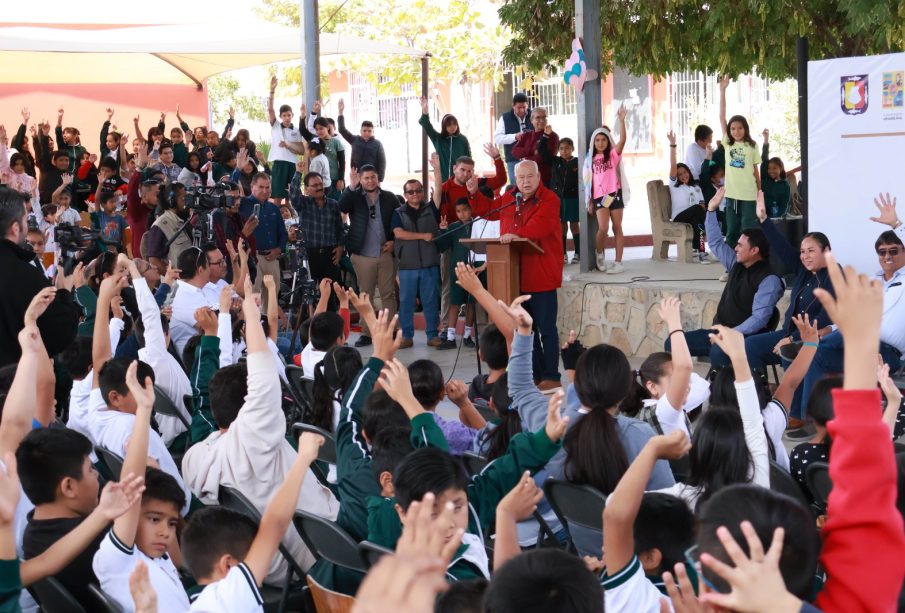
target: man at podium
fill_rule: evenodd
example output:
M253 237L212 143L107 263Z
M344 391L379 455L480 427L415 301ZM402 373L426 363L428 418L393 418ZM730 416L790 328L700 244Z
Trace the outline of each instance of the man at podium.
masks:
M556 324L557 316L557 290L562 283L563 248L560 227L560 201L556 194L542 185L539 170L535 162L524 159L515 166L515 188L493 201L478 191L478 181L473 177L467 184L473 215L500 221L501 243L509 243L518 238L529 239L541 248L542 252L526 250L520 255L520 293L532 295L525 307L533 318L535 333L533 359L534 377L542 391L555 389L562 385L559 370L559 338Z

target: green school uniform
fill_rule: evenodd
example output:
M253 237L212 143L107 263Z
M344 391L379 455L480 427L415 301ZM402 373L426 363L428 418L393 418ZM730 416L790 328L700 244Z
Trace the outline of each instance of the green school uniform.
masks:
M484 533L493 526L497 504L518 482L525 470L534 474L543 468L561 447L560 443L551 442L544 428L534 433L520 433L511 439L507 453L490 464L478 475L472 477L466 491L470 506L468 532L466 536L483 538ZM394 507L395 499L381 497L369 500L368 540L393 550L401 533L401 523ZM467 546L463 543L447 570L448 579L456 581L483 576L479 568L465 557Z
M184 140L182 142L173 144L173 163L184 169L187 164L187 157L189 152ZM180 122L180 126L184 133L192 132L189 126L184 122Z
M94 323L96 311L97 297L87 284L75 289L76 300L83 308L85 316L82 322L78 326L78 330L77 334L80 336L92 336L94 332Z
M449 267L449 278L455 279L455 269L458 262L469 263L470 255L470 249L459 241L471 237L472 224L467 225L460 221L450 224L446 231L441 231L441 236L435 239L434 243L440 252L450 250ZM466 291L453 282L450 286L450 304L459 305L466 303L468 296Z
M761 186L764 193L764 199L767 213L770 218L779 218L785 216L788 210L791 196L791 187L787 179L780 179L776 181L772 180L767 172L769 157L769 145L765 143L762 147L761 164Z
M192 387L193 403L192 418L190 430L191 445L203 440L218 429L212 415L209 396L209 382L215 372L219 367L220 342L218 337L205 335L201 337L190 372L190 380Z
M23 588L20 573L20 563L18 558L10 560L0 560L0 613L17 613L21 611L19 603L20 592Z

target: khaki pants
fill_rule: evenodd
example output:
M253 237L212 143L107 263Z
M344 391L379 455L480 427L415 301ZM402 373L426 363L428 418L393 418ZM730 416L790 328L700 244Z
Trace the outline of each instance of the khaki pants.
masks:
M350 256L357 279L360 292L365 292L369 294L372 305L376 305L375 296L375 290L379 291L381 308L389 309L389 316L392 317L396 312L395 279L396 274L395 263L392 254L382 252L378 258L370 257L354 254ZM370 332L362 320L362 335L370 336Z
M273 276L278 293L280 286L281 278L279 258L272 261L267 261L263 255L259 254L256 261L257 265L257 272L253 287L254 291L262 293L261 311L266 314L269 301L269 297L265 287L263 290L263 277L269 275Z

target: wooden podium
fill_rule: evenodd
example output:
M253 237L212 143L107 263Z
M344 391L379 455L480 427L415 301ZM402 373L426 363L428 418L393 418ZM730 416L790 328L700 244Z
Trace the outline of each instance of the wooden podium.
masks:
M518 238L507 244L501 243L499 238L472 238L461 239L460 243L467 245L475 253L486 254L487 262L487 289L495 297L509 304L520 295L520 254L525 253L543 253L543 249L531 240L523 238Z

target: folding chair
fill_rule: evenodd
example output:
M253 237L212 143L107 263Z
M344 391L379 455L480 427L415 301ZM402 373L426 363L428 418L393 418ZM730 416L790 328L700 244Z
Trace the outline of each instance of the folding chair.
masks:
M294 400L302 410L303 416L307 417L311 409L313 400L313 379L304 377L304 371L302 367L293 365L286 365L286 377L289 383L289 388Z
M99 461L103 464L112 480L118 481L119 479L124 461L122 457L103 446L97 445L94 449Z
M156 385L154 385L155 397L153 408L154 413L176 418L189 430L191 426L190 422L169 398L166 394L166 392Z
M808 489L812 496L819 511L826 513L828 499L833 485L829 473L829 465L825 462L813 462L808 465L805 476Z
M297 510L293 517L293 523L297 531L307 547L316 558L326 560L338 566L363 573L367 572L367 566L363 563L358 543L339 526L335 523L327 519L308 512Z
M462 460L469 475L472 476L479 474L485 468L488 463L488 459L477 453L467 451L462 456Z
M485 421L490 422L496 421L500 418L493 409L489 405L487 401L482 399L477 399L472 403Z
M94 610L102 613L123 613L123 608L97 585L89 583L88 588L97 601L98 608Z
M358 550L361 557L362 561L367 568L374 566L384 555L394 555L393 551L369 541L364 541L358 544Z
M85 609L65 587L54 577L50 576L34 584L31 588L37 599L44 613L87 613Z
M265 601L265 610L271 611L276 602L278 612L283 613L289 606L290 610L305 609L301 604L305 597L304 581L307 575L281 542L277 550L290 567L285 584L282 589L270 588L266 584L261 591ZM218 501L222 506L252 518L256 523L260 523L261 515L257 509L242 493L235 489L227 486L220 486ZM299 582L293 583L293 576L298 576Z
M323 436L325 440L324 444L320 448L318 454L318 460L334 465L337 461L335 441L333 434L319 427L304 423L294 423L291 429L293 437L297 439L304 432L311 432Z
M782 466L771 460L769 473L770 481L770 489L790 497L794 499L806 507L811 508L811 506L797 482L793 478Z
M355 601L353 597L330 590L322 586L310 576L307 579L307 584L317 613L349 613L352 611Z
M578 549L575 544L572 529L576 527L587 532L603 532L603 522L602 515L606 502L606 496L591 486L574 484L567 481L552 478L545 480L543 488L545 495L559 521L570 535L569 550L577 553Z

